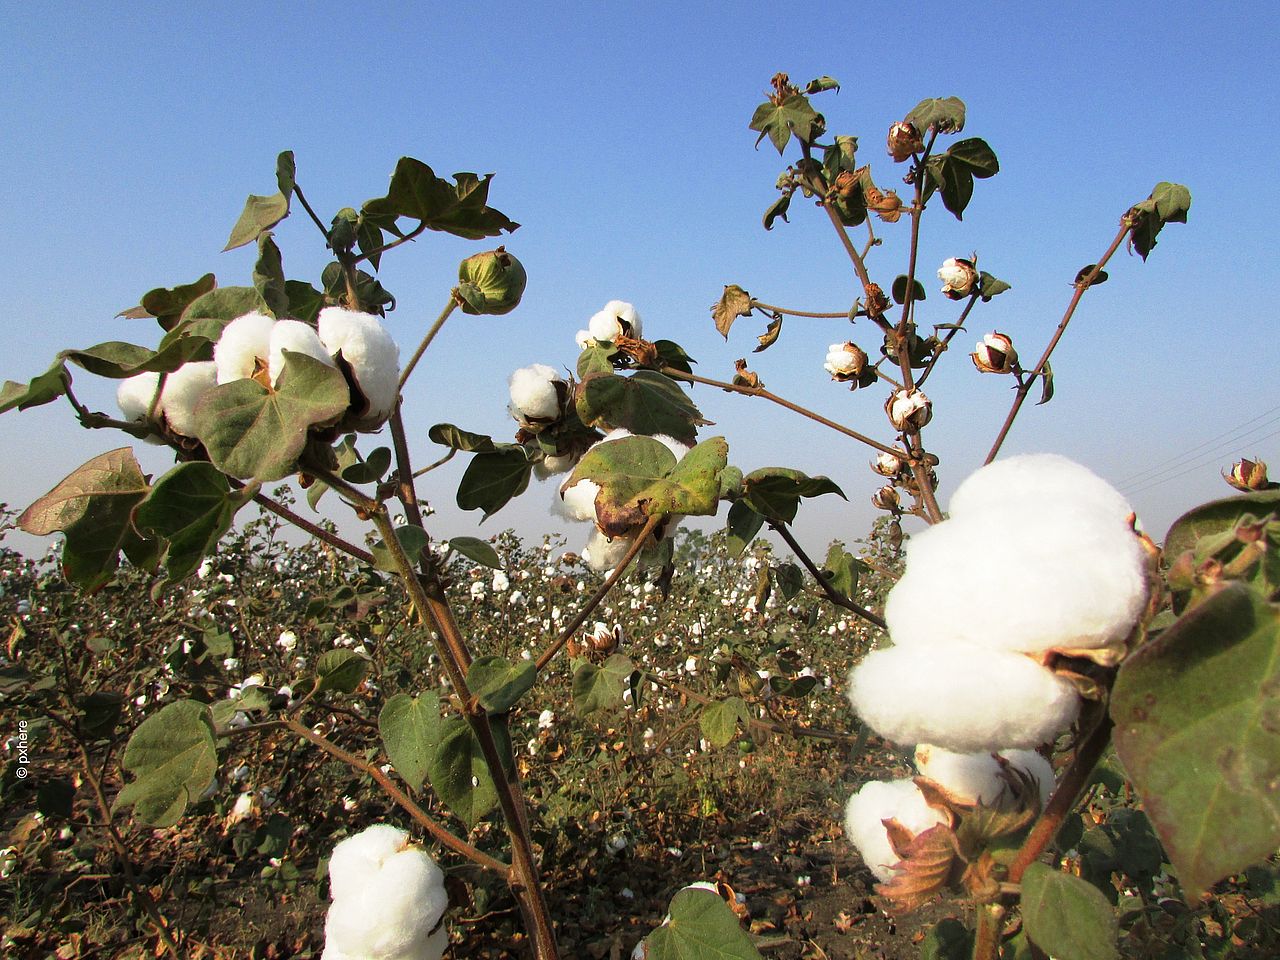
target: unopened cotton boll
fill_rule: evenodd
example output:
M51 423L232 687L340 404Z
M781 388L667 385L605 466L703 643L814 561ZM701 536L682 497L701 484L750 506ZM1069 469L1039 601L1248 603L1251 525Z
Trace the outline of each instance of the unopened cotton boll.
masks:
M642 321L634 306L628 302L617 300L611 300L598 312L591 317L588 323L588 331L591 337L597 341L610 342L616 341L621 335L639 340L642 334Z
M392 413L399 393L399 352L396 344L375 316L330 306L320 311L318 318L319 337L329 355L336 359L340 353L366 402L363 409L354 410L357 430L376 430Z
M527 421L553 421L559 418L561 411L561 392L566 385L554 368L543 364L534 364L514 371L509 378L509 392L514 416L523 424Z
M959 485L949 500L950 515L955 518L978 514L999 516L1011 510L1024 508L1047 513L1070 507L1090 512L1126 525L1132 509L1127 500L1109 484L1087 468L1061 455L1044 453L1014 456L998 460L974 472Z
M196 406L206 393L217 385L215 361L203 361L187 363L167 375L162 390L160 405L165 420L171 432L186 437L196 437L195 412Z
M919 744L915 752L915 764L921 775L934 781L960 799L985 806L998 806L1011 800L1008 784L1001 774L1001 764L995 752L957 753L929 744ZM1029 777L1036 784L1036 796L1042 810L1053 790L1055 781L1051 765L1039 754L1031 750L1009 750L998 752L1009 766Z
M859 851L865 863L880 881L887 882L898 872L893 867L901 860L891 846L883 820L895 819L915 835L946 821L946 814L928 805L913 780L906 779L889 782L867 782L846 804L845 828L847 837Z
M271 333L276 321L265 314L255 312L240 316L227 324L214 348L214 360L216 367L218 385L252 377L259 365L266 366L270 348Z
M1147 555L1139 539L1125 526L1111 518L1063 506L1036 513L966 514L936 525L913 537L907 547L905 572L886 599L885 620L895 645L934 647L955 642L1034 653L1055 649L1098 649L1123 642L1147 607Z
M927 647L899 646L871 652L850 672L848 695L855 712L880 735L899 744L931 743L961 754L1010 748L1032 748L1049 741L1074 721L1079 709L1079 697L1073 686L1027 656L961 643Z
M274 385L283 371L285 364L284 350L304 354L322 362L328 366L334 366L334 362L315 329L300 321L288 319L277 321L271 330L268 353L268 366L270 382Z

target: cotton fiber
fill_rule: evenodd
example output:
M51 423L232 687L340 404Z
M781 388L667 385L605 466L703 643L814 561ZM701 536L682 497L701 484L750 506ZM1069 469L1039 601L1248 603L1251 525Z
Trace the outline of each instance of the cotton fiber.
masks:
M216 365L217 382L221 384L252 377L259 365L266 368L270 349L270 336L276 321L271 317L261 313L255 312L240 316L227 324L214 347L214 361Z
M903 779L890 782L868 781L846 804L845 828L847 837L859 851L865 863L880 881L887 882L897 874L894 867L901 859L894 851L890 843L884 820L896 820L914 835L947 821L946 813L928 805L913 780Z
M1036 795L1042 810L1053 790L1055 781L1051 765L1039 754L1031 750L1006 750L997 752L957 753L930 744L919 744L915 752L915 764L921 775L936 782L959 799L984 806L1004 806L1011 798L1007 781L1001 774L1001 758L1012 768L1029 777L1036 785Z

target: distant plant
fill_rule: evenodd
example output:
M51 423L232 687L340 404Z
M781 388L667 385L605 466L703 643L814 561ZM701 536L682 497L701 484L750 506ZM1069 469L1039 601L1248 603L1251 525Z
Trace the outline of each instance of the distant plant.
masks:
M176 584L214 560L240 509L251 501L357 563L334 619L390 598L407 605L433 643L439 674L385 700L373 730L317 725L368 680L370 656L341 645L302 663L285 693L245 680L225 702L192 696L168 702L133 729L119 761L129 780L110 803L97 776L96 805L126 864L129 854L114 819L127 806L138 824L172 825L211 785L230 744L284 733L371 778L435 843L507 882L539 960L558 957L510 723L566 647L577 712L615 708L658 679L620 643L628 628L591 620L632 564L648 568L659 593L672 583L679 518L727 511L726 556L741 559L766 525L789 546L797 562L754 554L755 587L746 615L801 596L808 574L818 595L870 626L887 627L896 646L869 654L850 674L850 698L868 726L915 750L921 776L895 785L866 785L850 805L847 824L889 902L905 909L948 891L978 902L977 931L939 925L929 947L991 960L1002 944L1066 956L1114 956L1116 915L1097 886L1060 869L1071 810L1112 741L1188 897L1273 853L1280 841L1277 744L1277 495L1267 489L1192 510L1166 537L1167 597L1155 544L1134 530L1127 503L1086 470L1059 458L996 462L959 487L947 521L936 497L938 460L924 444L934 405L922 388L975 309L1011 288L968 256L948 258L936 272L955 314L924 329L918 252L923 214L935 198L958 219L1000 163L984 139L965 138L939 153L937 140L965 129L965 105L955 98L925 100L889 128L888 154L905 167L908 198L878 187L854 137L831 135L809 97L839 87L827 76L798 88L780 73L749 125L780 152L799 147L763 220L770 230L800 196L823 210L850 262L861 296L845 309L819 312L775 307L730 284L710 312L721 334L758 311L769 319L756 352L777 344L787 315L860 323L877 342L837 340L822 364L832 380L861 393L883 382L887 440L850 429L771 392L742 359L727 381L700 376L679 343L649 339L635 305L611 300L579 331L573 378L540 361L512 373L513 442L438 423L428 436L448 452L418 470L400 414L403 386L452 314L505 315L520 303L527 276L504 246L465 259L440 315L406 361L380 321L397 303L376 276L383 256L432 229L479 241L519 227L488 203L489 178L460 172L449 183L416 159L400 159L385 195L322 220L300 189L291 152L278 156L275 194L250 197L226 247L258 245L251 286L218 286L212 273L189 284L150 290L125 317L159 324L155 348L117 341L66 351L30 382L4 384L0 412L67 399L81 424L171 447L178 465L153 482L126 446L92 458L21 514L24 531L63 534L62 572L89 592L110 583L122 560ZM461 451L472 455L457 492L458 506L490 516L528 488L531 478L563 475L555 508L591 527L581 560L604 577L565 622L553 616L507 650L480 655L458 612L458 560L499 569L495 546L474 536L433 541L414 480ZM844 492L832 480L785 467L739 470L723 437L699 438L706 421L682 385L694 382L769 401L870 448L880 485L872 500L885 514L862 558L835 542L819 564L790 529L803 499ZM328 956L438 957L444 948L434 862L393 838L334 875ZM720 747L752 728L855 743L868 732L828 731L796 715L819 679L781 644L769 651L723 644L711 668L719 694L680 690L701 703L699 730ZM969 355L978 372L1012 378L1015 398L986 459L993 462L1028 395L1053 396L1052 354L1086 290L1108 279L1104 267L1125 243L1145 260L1165 224L1185 221L1191 198L1184 187L1164 182L1126 211L1104 255L1075 273L1070 304L1037 362L1025 367L1009 335L988 332ZM668 920L636 949L644 957L760 956L754 943L713 889L677 893ZM334 256L316 285L287 277L272 231L297 202ZM298 476L312 510L336 500L373 526L367 550L263 491L264 484ZM93 750L112 757L117 703L102 689L84 692L68 725L91 772ZM878 222L911 232L906 269L885 286L869 272ZM119 381L120 418L87 409L73 391L71 367ZM422 898L379 898L378 910L352 907L353 875L383 888L398 863ZM180 948L142 886L134 890L171 955ZM928 523L898 570L903 515ZM503 570L470 585L473 602L513 586ZM497 812L506 836L503 850L481 841L474 828ZM1232 478L1255 492L1266 480L1253 463ZM683 554L709 564L717 559L691 538ZM367 437L386 429L390 446L370 446ZM895 579L883 616L874 607ZM866 227L861 247L848 228Z

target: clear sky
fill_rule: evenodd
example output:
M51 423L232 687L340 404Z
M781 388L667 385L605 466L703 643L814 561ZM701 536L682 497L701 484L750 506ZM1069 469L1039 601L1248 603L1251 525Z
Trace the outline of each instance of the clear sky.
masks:
M424 434L439 420L501 436L513 428L505 412L507 374L532 361L573 367L575 331L610 298L633 301L644 316L646 336L680 341L706 375L728 379L765 321L740 319L726 345L707 314L725 283L738 283L762 300L809 310L846 310L854 295L853 274L824 216L802 201L770 234L759 223L784 163L746 127L775 70L801 81L829 73L844 86L815 100L832 133L855 135L882 188L901 176L884 155L884 131L924 96L959 96L968 103L967 135L985 137L1000 157L1002 173L979 184L962 225L935 203L926 218L920 255L929 297L918 316L923 325L956 318L932 275L943 258L979 252L982 267L1013 284L1013 290L978 310L929 385L936 413L925 440L941 457L942 499L980 462L1010 401L1007 379L979 376L963 354L984 331L1002 329L1033 362L1062 314L1076 270L1103 253L1123 212L1162 179L1188 184L1194 198L1189 224L1167 227L1149 262L1119 254L1107 284L1089 293L1055 359L1057 398L1023 412L1005 451L1055 450L1078 459L1124 489L1157 536L1187 506L1228 492L1217 471L1242 454L1276 459L1280 412L1273 263L1278 220L1275 63L1280 61L1280 8L1270 4L1129 3L593 4L80 4L52 3L0 9L1 106L6 132L0 155L0 279L8 302L0 339L0 379L24 380L44 370L58 349L120 338L154 346L155 325L112 318L149 288L188 282L211 270L224 285L249 282L251 250L219 253L248 193L273 192L276 152L296 151L299 181L323 217L381 193L399 155L415 155L439 172L495 172L490 202L524 226L504 241L531 276L524 303L507 317L452 318L407 392L407 420L422 464L439 454ZM803 507L797 529L812 548L863 534L873 516L867 449L756 401L698 387L693 395L744 469L779 463L834 476L851 501L826 497ZM851 337L873 351L878 341L865 324L790 319L777 346L750 360L770 389L888 441L879 392L849 394L821 370L827 344ZM128 439L79 429L63 403L0 417L0 501L23 507L79 463ZM408 351L445 303L460 258L490 246L433 234L385 258L382 280L400 300L387 324ZM326 259L318 233L299 214L277 230L289 276L315 281ZM476 517L453 506L462 457L425 484L442 534L473 532ZM552 487L544 483L486 523L484 530L546 531ZM872 253L871 272L886 285L905 268L905 224L877 227L886 244ZM78 371L76 385L97 409L114 410L113 387ZM147 449L143 466L159 473L169 464Z

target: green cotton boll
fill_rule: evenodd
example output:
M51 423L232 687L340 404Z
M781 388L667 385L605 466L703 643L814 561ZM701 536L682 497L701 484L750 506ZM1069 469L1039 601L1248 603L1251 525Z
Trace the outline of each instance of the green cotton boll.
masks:
M459 267L459 281L473 285L484 294L484 302L482 308L462 300L460 305L463 312L474 315L500 315L508 313L520 303L527 283L527 274L519 260L506 251L503 246L495 250L476 254L462 261Z

